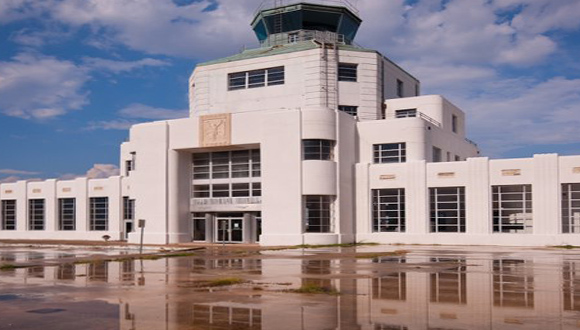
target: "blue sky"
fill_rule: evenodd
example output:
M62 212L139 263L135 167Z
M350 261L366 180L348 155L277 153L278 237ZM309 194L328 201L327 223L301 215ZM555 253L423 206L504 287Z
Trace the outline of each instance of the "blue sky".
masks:
M81 175L97 177L114 173L118 164L119 144L127 138L129 126L139 122L187 116L187 78L197 62L234 54L244 47L255 47L257 43L249 25L254 12L262 0L0 0L0 182L38 178L70 178ZM484 155L495 157L527 157L535 153L580 154L580 0L388 0L350 0L356 3L364 22L355 41L362 46L379 50L420 79L423 94L443 94L468 114L468 136L480 144Z

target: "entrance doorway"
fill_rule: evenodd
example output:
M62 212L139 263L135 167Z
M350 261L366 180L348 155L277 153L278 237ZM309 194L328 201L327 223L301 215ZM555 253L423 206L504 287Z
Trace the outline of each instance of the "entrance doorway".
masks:
M224 217L220 215L216 220L216 224L217 242L232 243L240 243L244 241L243 222L243 215L238 216Z
M127 240L130 232L133 232L133 220L125 220L124 227L125 231L124 232L125 240Z

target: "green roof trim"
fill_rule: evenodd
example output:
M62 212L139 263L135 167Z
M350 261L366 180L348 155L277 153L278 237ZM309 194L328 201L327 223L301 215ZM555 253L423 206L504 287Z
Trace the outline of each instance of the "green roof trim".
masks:
M315 42L310 40L311 41L303 41L291 44L287 44L246 50L238 54L227 57L201 63L198 63L197 66L205 66L225 63L270 56L285 54L319 48L321 46ZM382 54L375 50L363 48L352 45L339 45L338 48L340 50L360 52L371 53L375 53L382 57L410 76L418 82L418 79Z

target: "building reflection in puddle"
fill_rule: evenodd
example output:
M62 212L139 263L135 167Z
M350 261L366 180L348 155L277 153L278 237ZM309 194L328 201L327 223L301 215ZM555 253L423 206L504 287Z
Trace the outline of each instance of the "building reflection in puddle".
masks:
M36 267L0 271L0 281L24 284L53 284L74 285L81 289L88 286L101 285L111 288L122 286L124 290L110 290L102 299L119 305L119 328L132 330L159 327L170 329L190 328L227 329L355 329L363 330L412 329L510 329L518 327L577 329L580 325L580 260L574 260L570 254L520 258L495 257L491 254L431 256L411 253L406 256L362 259L267 258L263 259L225 258L218 259L180 258L141 261L128 259L114 262L95 262L84 264L63 264L52 267ZM246 276L250 283L242 286L207 290L177 285L183 281L217 275L224 276ZM274 286L257 288L261 283L272 284L277 281L286 282L289 288L311 285L338 291L339 295L315 295L288 293ZM0 257L2 261L16 262L14 255L6 254Z

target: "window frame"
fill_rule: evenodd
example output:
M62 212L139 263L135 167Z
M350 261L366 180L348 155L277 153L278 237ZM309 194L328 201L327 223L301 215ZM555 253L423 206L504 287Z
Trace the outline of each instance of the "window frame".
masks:
M109 225L109 197L89 197L89 231L108 231Z
M430 233L466 233L466 210L465 187L461 186L456 187L430 187L429 190L430 214ZM456 230L448 230L454 228Z
M561 219L562 233L580 233L580 183L561 183L561 213L562 217Z
M338 81L349 82L357 82L358 80L358 64L354 63L347 63L341 62L339 63L338 64L338 68L337 73Z
M334 196L328 195L303 195L303 209L304 215L303 217L304 233L333 233L333 212ZM313 206L315 207L308 207Z
M416 108L409 108L407 109L403 109L395 110L395 118L399 118L397 119L404 118L413 118L418 116L418 109Z
M313 160L334 161L334 152L335 142L334 140L318 139L302 139L302 160Z
M1 200L2 221L0 225L0 230L8 231L12 231L17 229L17 200L13 199L8 200Z
M346 113L354 117L358 116L358 106L343 105L339 105L338 108L338 110Z
M58 198L58 231L76 231L76 198Z
M396 163L406 163L406 142L396 142L394 143L389 143L373 144L373 163L377 164Z
M31 231L41 231L46 229L46 204L45 199L28 199L28 229Z
M492 233L529 234L533 233L533 186L530 184L518 184L514 185L491 185L492 203ZM518 208L513 205L519 203L522 206ZM504 203L511 206L501 207ZM513 191L517 188L521 188L521 191ZM524 198L515 199L519 195ZM509 231L504 231L504 227L507 227Z
M398 79L396 79L396 86L397 90L396 90L398 98L403 98L404 96L404 83L402 80Z
M230 91L263 87L282 85L285 83L285 66L277 66L268 68L236 72L228 73L228 85L227 90Z
M390 188L388 189L372 189L372 232L399 232L403 233L406 232L405 196L405 188Z

